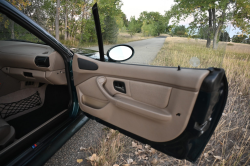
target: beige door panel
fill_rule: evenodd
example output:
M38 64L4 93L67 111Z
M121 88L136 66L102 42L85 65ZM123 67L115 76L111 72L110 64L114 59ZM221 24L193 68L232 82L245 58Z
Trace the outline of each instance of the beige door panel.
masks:
M20 68L14 68L6 67L1 70L10 76L18 80L23 81L30 81L39 83L39 82L48 84L61 85L66 85L67 83L65 72L65 69L53 71L46 71L32 70ZM28 77L24 75L24 72L31 73L32 75L32 77Z
M108 93L112 96L119 94L131 97L135 100L160 108L165 108L167 105L170 96L171 90L173 88L164 86L146 83L136 81L132 81L123 79L107 77L105 77L106 79L106 83L105 81L104 87ZM126 94L120 92L116 90L115 89L113 83L114 81L118 81L123 82L125 83L126 93Z
M171 119L171 116L167 111L156 108L151 106L144 103L139 102L131 98L125 97L122 95L117 96L119 95L112 96L108 93L104 87L104 83L105 84L107 80L106 77L102 77L97 77L96 81L99 89L109 101L119 108L124 109L148 118L155 120L166 121Z
M183 132L186 127L194 105L198 92L190 92L173 88L169 102L168 106L164 109L160 109L156 107L151 106L125 97L119 94L114 96L117 101L108 102L104 107L94 108L90 105L86 105L83 100L79 100L80 107L83 111L101 119L107 122L130 132L140 136L146 139L157 142L164 142L169 141L179 136ZM80 85L76 87L77 91L78 99L82 99L83 94L80 90ZM177 103L176 100L184 101L181 104ZM136 107L141 110L138 111Z
M65 69L64 61L61 55L57 52L53 50L50 46L46 45L31 43L12 41L0 41L0 70L4 67L19 68L36 70L43 71L51 71ZM36 56L40 56L49 57L50 66L48 67L40 67L35 64L35 60Z
M80 108L85 112L116 126L146 139L156 142L166 142L172 140L180 135L185 130L193 109L198 93L200 87L203 80L208 75L208 71L204 70L194 70L182 69L180 72L172 68L168 68L128 65L102 62L94 60L75 54L73 61L73 67L74 77ZM79 57L96 63L98 66L98 70L83 70L79 69L77 61ZM116 91L113 84L114 81L120 81L124 82L126 89L126 94Z
M92 59L78 54L74 54L73 63L74 82L75 86L95 76L106 76L124 79L137 81L162 85L174 88L197 92L200 88L202 82L209 72L208 70L182 69L178 72L176 68L154 67L150 66L130 65L115 63L103 62ZM78 67L78 58L84 59L97 64L99 68L96 70L83 70Z
M164 86L152 84L139 82L135 81L129 81L131 94L132 98L138 101L149 104L156 107L163 108L167 107L172 88Z

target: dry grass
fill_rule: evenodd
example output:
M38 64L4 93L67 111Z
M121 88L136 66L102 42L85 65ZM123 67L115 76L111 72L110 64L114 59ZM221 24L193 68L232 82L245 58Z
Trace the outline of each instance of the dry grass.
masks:
M219 49L215 50L209 49L205 47L206 40L198 40L176 37L171 38L167 38L165 44L158 54L156 58L152 63L153 65L166 66L171 66L192 67L189 61L191 57L195 57L200 58L201 64L198 68L217 67L221 67L225 69L229 85L229 92L228 101L222 117L213 135L197 163L199 165L213 165L217 164L222 165L246 165L250 164L250 94L249 96L250 88L250 45L244 44L232 43L228 44L223 42L219 43ZM217 159L213 156L219 156Z
M142 40L146 39L153 38L153 36L147 37L143 37L141 33L137 33L135 34L131 37L128 33L122 32L120 32L118 36L116 44L121 44L130 42L135 41ZM84 48L85 47L89 47L98 46L98 43L96 42L92 42L91 44L91 42L80 44L78 40L70 39L68 40L60 40L61 43L65 45L69 48L76 48L80 47ZM109 45L109 43L104 43L104 45Z
M214 133L200 157L196 163L191 163L185 160L179 160L156 151L155 154L145 145L139 143L121 134L112 136L112 140L120 140L120 144L123 144L121 150L106 150L112 147L118 147L111 141L102 141L100 150L95 152L98 156L107 155L102 165L111 165L115 163L120 165L129 163L129 159L133 159L132 165L202 165L206 166L215 165L232 165L237 166L246 165L250 165L250 87L250 45L233 43L219 43L219 49L215 50L209 49L205 47L206 40L199 40L176 37L168 37L165 42L164 45L151 65L166 66L172 66L191 67L190 60L191 57L196 57L200 59L201 65L197 68L217 67L221 67L225 69L229 85L229 94L227 103L222 117ZM140 148L131 146L133 141L142 146ZM110 155L114 155L113 159Z
M137 33L135 34L131 37L129 34L124 32L120 32L118 36L117 44L127 43L130 42L134 41L143 40L151 38L153 38L153 36L147 37L143 37L141 33Z
M94 148L90 148L90 152L91 156L86 159L92 164L90 165L99 166L106 166L113 165L116 163L117 159L122 152L123 150L123 142L120 140L125 136L116 131L111 129L110 131L109 128L106 135L105 133L105 137L102 138L100 142L100 145L96 145L98 146Z

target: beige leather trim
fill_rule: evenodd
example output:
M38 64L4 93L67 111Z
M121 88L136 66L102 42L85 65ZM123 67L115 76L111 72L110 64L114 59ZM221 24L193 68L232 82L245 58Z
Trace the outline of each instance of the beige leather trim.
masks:
M65 73L65 69L61 70L51 71L46 71L46 72L45 76L48 81L56 85L67 85L67 82Z
M65 70L47 71L41 71L24 69L16 68L14 68L6 67L2 69L2 70L12 77L21 81L29 81L45 83L49 84L62 85L66 85L67 83L65 72ZM24 76L24 72L32 73L33 77L28 77ZM8 70L4 70L7 68L8 68Z
M103 76L101 77L97 77L96 81L99 89L109 101L115 105L120 108L122 108L145 117L152 119L157 120L163 121L171 119L171 116L167 111L161 110L157 108L151 107L151 106L137 101L127 97L122 97L122 95L112 96L108 94L104 87L104 83L105 84L107 80L105 76L104 78Z
M12 77L22 81L31 81L44 83L51 84L53 84L45 78L45 72L43 71L32 70L16 68L10 68L9 75ZM24 72L32 73L33 77L28 77L24 76Z
M99 89L97 85L96 78L97 77L94 77L86 81L80 86L78 87L81 92L85 95L91 97L105 101L109 101L107 99L102 93Z
M172 140L177 137L183 132L186 127L194 105L198 92L190 92L182 90L173 89L171 94L170 101L168 106L165 110L161 110L161 114L164 114L164 111L167 117L170 117L163 120L156 120L151 117L142 116L141 114L135 113L131 110L128 110L127 107L122 108L121 106L118 106L111 102L107 104L107 105L100 109L96 109L86 105L82 102L79 102L80 107L83 111L101 119L116 126L133 133L149 140L157 142L164 142ZM81 98L81 93L77 85L77 92L78 98ZM182 103L176 102L176 100L185 100ZM180 113L180 116L177 116L178 113ZM138 105L140 108L142 106ZM158 110L160 109L154 108Z
M178 71L174 68L155 67L110 63L97 61L77 54L74 55L73 62L74 81L75 83L80 107L83 111L114 125L144 138L156 142L164 142L172 140L180 135L185 129L190 118L202 82L209 72L206 70L182 69ZM78 68L77 58L85 59L93 62L98 65L98 70L94 71L86 70L82 70ZM98 107L98 109L83 101L84 96L89 96L95 99L107 102L108 104L102 107ZM115 90L112 85L114 80L120 80L125 83L127 94L120 93Z
M163 108L167 107L172 88L170 87L169 87L158 85L133 81L129 81L130 85L130 89L132 96L132 98L138 101L149 104L156 107Z
M20 42L0 41L0 70L4 67L21 68L26 69L30 69L44 71L51 71L58 70L66 68L65 67L63 59L60 54L55 51L50 47L46 45L35 44L31 43ZM35 61L35 57L37 56L48 56L50 61L50 65L47 69L47 67L40 67L36 66ZM42 53L47 52L47 55Z
M82 94L82 103L88 106L93 108L98 109L102 108L108 104L108 101L105 101L95 98L85 95Z
M175 68L156 67L150 66L142 66L136 65L120 64L108 62L103 62L92 59L88 57L77 54L75 54L73 59L73 63L74 81L75 85L78 85L83 82L94 76L106 76L131 80L160 85L166 86L174 88L198 92L202 82L209 72L208 70L184 69L182 69L179 71ZM96 63L98 66L98 70L83 70L79 69L77 59L80 58Z

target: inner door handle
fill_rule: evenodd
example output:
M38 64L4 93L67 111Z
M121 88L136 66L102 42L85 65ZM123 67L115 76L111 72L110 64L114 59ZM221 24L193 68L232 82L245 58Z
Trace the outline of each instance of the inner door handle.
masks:
M113 83L114 89L120 92L125 93L126 93L126 87L124 82L118 81L114 81Z

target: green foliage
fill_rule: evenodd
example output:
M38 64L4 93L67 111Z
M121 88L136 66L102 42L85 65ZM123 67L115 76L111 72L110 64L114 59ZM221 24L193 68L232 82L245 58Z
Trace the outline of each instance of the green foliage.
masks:
M121 10L121 6L123 5L122 0L60 0L59 17L59 25L57 25L59 30L59 38L63 43L67 43L68 46L74 46L79 43L81 46L96 43L97 41L96 31L91 8L96 2L98 5L99 14L103 39L105 43L116 43L119 32L129 32L132 37L136 33L142 33L146 36L156 36L161 34L159 33L165 33L169 32L171 27L168 25L169 19L169 15L162 15L158 12L147 12L145 11L141 13L139 18L131 17L130 21L128 21L127 17ZM8 0L19 9L34 20L51 34L55 36L56 5L57 0L22 0L14 1ZM2 34L0 34L1 39L6 38L10 38L12 34L10 28L12 24L9 20L2 21L3 18L0 17L0 22L3 22L0 29ZM21 36L17 34L25 33L20 29L14 27L15 31L15 38ZM30 35L22 35L29 38ZM67 40L73 41L68 43ZM6 27L4 30L2 27Z
M245 35L234 35L232 39L232 42L239 43L243 43L247 41L247 36Z
M173 35L182 36L187 36L187 28L186 30L185 26L181 25L182 26L176 26L173 28L172 29L172 33Z
M130 19L130 21L128 25L128 31L131 36L131 37L136 33L138 32L138 28L140 28L140 24L138 24L137 19L136 21L135 16L132 16Z
M105 17L104 23L105 25L104 29L103 38L104 42L111 43L109 44L114 44L116 43L119 29L117 24L115 18L110 16L106 16L108 17Z
M84 21L84 26L85 24L83 31L82 29L82 33L80 35L80 42L81 44L86 43L96 42L97 41L97 37L96 34L94 20L92 15L90 19Z
M250 1L248 0L237 0L237 3L235 5L233 16L232 22L234 26L239 28L241 29L243 34L250 34Z
M39 39L34 35L7 17L3 14L0 13L0 40L19 40L31 42L38 43L40 43L44 44L44 42Z
M98 4L98 8L100 19L101 26L102 30L103 38L104 42L109 43L116 43L119 30L119 28L121 29L124 25L123 20L124 14L121 10L122 3L121 0L94 0L94 4L96 1Z
M221 33L219 40L222 41L229 42L230 41L230 37L228 33L228 32L225 31L224 33Z
M174 24L178 24L181 20L185 20L188 16L193 16L193 21L188 26L193 29L198 31L201 27L204 31L204 27L207 27L205 32L202 36L199 31L199 34L203 38L207 39L209 43L213 39L213 48L216 49L218 40L220 36L219 37L220 32L224 29L224 24L227 22L232 21L233 25L241 29L246 34L250 33L250 16L249 18L250 12L250 0L236 0L238 1L232 0L175 0L176 4L172 6L171 11L167 11L166 14L173 20ZM210 44L207 43L209 47Z
M168 17L163 16L158 12L149 12L145 11L141 13L139 19L138 17L138 22L142 25L141 28L142 33L146 36L149 35L156 36L161 34L159 33L166 33L166 29L168 28L168 24L169 20Z
M157 34L157 26L153 23L146 24L148 23L145 21L143 23L143 27L142 25L141 30L143 34L143 36L157 36L158 32Z

